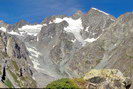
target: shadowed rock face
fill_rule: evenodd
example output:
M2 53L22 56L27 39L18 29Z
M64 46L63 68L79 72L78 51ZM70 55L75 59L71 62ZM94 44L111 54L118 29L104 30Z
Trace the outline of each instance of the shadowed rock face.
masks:
M15 57L20 59L21 58L27 59L28 57L28 52L26 48L24 43L18 38L17 38L14 36L12 36L6 33L2 32L0 32L0 39L1 51L6 53L11 57Z
M1 46L0 55L0 76L1 80L0 80L2 83L0 84L4 84L1 87L3 86L4 89L4 87L8 88L12 88L14 87L16 88L25 87L29 88L32 87L36 87L36 83L32 78L32 72L33 70L31 60L29 60L28 52L26 48L24 43L18 38L16 38L16 37L6 33L2 32L0 32L0 36L1 40L0 42Z
M8 25L6 24L0 25L0 27L4 27L7 29L7 34L2 32L1 35L2 41L1 39L2 46L0 47L6 51L9 57L14 57L19 59L23 58L32 61L35 71L33 71L33 78L36 80L39 87L43 87L47 85L51 81L64 77L80 77L84 75L84 74L92 69L101 69L106 68L119 69L124 75L129 77L132 79L132 73L133 53L133 13L127 13L123 15L116 19L116 18L106 13L95 8L92 8L89 12L85 14L79 11L72 16L67 16L63 15L57 16L52 16L47 18L41 23L42 27L39 33L35 33L38 35L20 34L19 28L21 28L26 25L32 25L23 20L13 25ZM15 32L20 35L9 34L10 30L11 31ZM48 77L48 81L44 80ZM100 78L96 78L98 82ZM116 80L116 85L119 84ZM34 29L30 29L32 31L34 32ZM108 84L107 86L111 88Z
M27 51L25 46L24 43L12 37L9 37L7 43L7 54L11 57L15 57L20 59L21 58L27 59L28 57L28 51Z

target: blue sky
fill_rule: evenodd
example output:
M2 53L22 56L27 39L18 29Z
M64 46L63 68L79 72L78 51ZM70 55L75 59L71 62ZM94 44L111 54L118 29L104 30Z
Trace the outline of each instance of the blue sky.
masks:
M130 12L133 11L133 0L0 0L0 20L3 20L8 23L12 24L17 22L22 19L26 20L31 23L35 23L36 22L40 23L44 18L53 15L60 15L64 14L66 15L70 15L74 14L77 10L80 10L85 13L92 7L94 7L104 11L116 17L117 17L122 14L126 12Z

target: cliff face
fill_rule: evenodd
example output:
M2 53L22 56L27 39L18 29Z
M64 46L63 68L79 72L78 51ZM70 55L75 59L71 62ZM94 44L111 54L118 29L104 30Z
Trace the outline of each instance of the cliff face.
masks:
M1 47L0 54L0 79L2 86L0 86L1 88L5 87L6 88L13 88L13 87L17 88L28 87L26 88L32 87L36 87L36 83L33 79L32 76L33 74L32 69L32 65L30 59L28 57L28 52L23 42L20 40L16 38L13 37L15 36L12 36L6 33L2 32L0 32L0 39L1 37L0 43Z
M46 19L40 24L30 24L23 20L13 25L7 24L1 21L0 30L1 30L0 49L3 52L9 57L6 58L10 60L15 60L21 72L25 68L25 74L29 76L32 81L32 76L36 80L38 87L44 87L50 82L57 79L67 77L71 78L74 77L82 77L87 72L93 69L101 69L106 68L119 69L124 75L133 79L132 75L133 51L133 14L132 12L121 15L118 19L106 13L95 8L91 8L88 13L84 14L80 11L79 11L72 16L67 16L63 15L57 16L52 16ZM23 64L25 65L20 65Z

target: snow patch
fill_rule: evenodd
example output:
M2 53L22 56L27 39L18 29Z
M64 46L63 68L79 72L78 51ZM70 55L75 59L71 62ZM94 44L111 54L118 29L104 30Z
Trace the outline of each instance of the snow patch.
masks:
M4 32L6 32L6 28L5 27L1 27L0 30Z
M96 38L88 38L83 41L91 43L93 42L100 38L100 37L102 34L98 37Z
M99 37L95 39L96 38L88 38L84 40L83 39L80 33L81 31L82 30L83 30L82 22L81 18L80 18L76 20L75 20L71 18L65 17L66 18L61 19L63 18L57 18L52 22L55 23L59 23L65 20L65 22L66 20L69 25L63 29L67 32L73 33L76 39L75 40L70 40L73 42L77 41L76 40L77 38L78 41L82 43L83 47L86 43L86 42L90 42L89 43L96 41ZM85 30L85 31L89 32L88 29L89 29L89 25Z
M27 48L28 50L31 54L33 56L37 58L39 57L40 53L36 50L34 49L36 48Z
M47 24L43 24L43 26L47 26Z
M15 35L21 35L16 32L12 31L7 33L10 33L8 34Z
M65 18L61 19L63 18L56 18L53 22L56 23L60 23L65 20L66 20L70 19L66 17ZM52 22L51 22L51 23L52 23Z
M21 35L23 35L25 33L29 35L37 36L37 35L40 31L43 26L47 26L44 24L45 25L38 24L36 25L26 25L21 28L18 28L19 32L20 30Z
M115 21L115 19L110 19L113 21Z
M32 62L34 66L34 68L38 70L39 69L41 68L37 67L40 65L37 61L33 60ZM31 55L30 58L32 58Z
M96 8L90 8L96 10L106 15L110 15L109 14L103 11L99 10Z
M90 43L96 41L98 39L92 38L88 38L83 41L90 42Z
M75 20L71 18L65 17L66 18L61 19L63 18L57 18L52 22L55 23L59 23L63 21L66 21L69 25L63 29L67 32L72 33L73 33L73 34L77 40L83 44L85 43L80 33L81 31L82 30L83 30L82 22L81 18L80 18L76 20Z
M51 35L50 38L53 38Z
M98 33L92 33L92 35L96 35Z
M66 18L65 20L67 21L69 25L63 29L67 32L73 33L75 37L78 41L83 43L83 41L82 37L80 33L83 28L82 23L82 22L81 18L77 19L78 20L74 20L71 18Z
M90 31L88 29L91 27L89 26L87 27L86 27L85 31L88 32Z
M76 39L74 39L70 41L74 43L75 41L76 43Z
M31 48L27 47L27 49L30 53L30 58L31 58L35 69L40 69L38 66L40 65L37 59L39 56L40 55L41 55L35 48Z

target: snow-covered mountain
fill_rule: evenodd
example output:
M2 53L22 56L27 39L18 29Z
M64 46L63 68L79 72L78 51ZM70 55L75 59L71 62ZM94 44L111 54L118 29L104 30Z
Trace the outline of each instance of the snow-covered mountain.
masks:
M28 52L29 59L32 61L34 69L33 78L38 83L36 84L40 87L44 87L45 86L50 82L56 79L67 77L80 77L84 75L84 73L85 73L94 68L98 69L107 68L115 68L121 70L125 75L130 77L130 72L132 75L131 71L129 72L130 63L133 63L133 53L132 55L133 49L133 34L133 13L127 13L123 15L116 19L116 18L109 14L95 8L91 8L88 12L89 13L84 14L80 11L79 11L72 16L67 16L63 15L57 16L53 16L46 18L45 18L43 22L39 24L30 24L27 22L23 20L13 25L7 24L2 21L0 25L0 30L21 40L25 45Z

